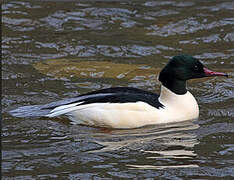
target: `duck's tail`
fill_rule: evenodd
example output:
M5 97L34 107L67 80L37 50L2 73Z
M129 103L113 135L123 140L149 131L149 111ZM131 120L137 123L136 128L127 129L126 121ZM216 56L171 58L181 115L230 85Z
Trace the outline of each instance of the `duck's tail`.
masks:
M20 107L16 109L9 111L10 114L15 117L37 117L46 116L51 110L52 109L47 109L43 108L43 105L33 105L29 106L26 106Z
M44 116L49 117L53 117L66 113L65 111L67 111L73 107L73 108L81 102L75 102L78 101L82 98L78 97L75 98L67 99L50 103L49 104L39 105L33 105L20 107L16 109L9 111L9 114L16 117L42 117Z

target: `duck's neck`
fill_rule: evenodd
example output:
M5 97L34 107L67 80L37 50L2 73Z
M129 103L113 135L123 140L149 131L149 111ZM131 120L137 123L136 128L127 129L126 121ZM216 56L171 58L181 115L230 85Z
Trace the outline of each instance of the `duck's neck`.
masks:
M171 79L167 77L168 78L162 79L161 80L162 85L174 93L178 95L181 95L186 94L187 91L186 86L186 81L182 80L180 80L172 78Z
M199 110L198 105L195 98L193 96L188 90L185 94L181 95L176 94L164 86L162 84L161 89L161 91L159 99L159 102L165 106L165 108L163 109L167 110L168 116L169 116L173 119L185 120L197 118L199 114ZM172 115L172 116L169 115L173 114Z
M171 103L175 103L175 101L180 101L180 98L187 94L188 94L188 90L185 94L181 95L177 94L173 92L169 89L163 85L161 85L161 87L160 98L159 96L160 101L165 102Z
M175 77L175 72L173 72L169 67L168 69L168 65L160 72L159 76L159 80L162 84L165 87L174 93L178 95L181 95L186 94L187 91L186 86L186 80L179 79Z

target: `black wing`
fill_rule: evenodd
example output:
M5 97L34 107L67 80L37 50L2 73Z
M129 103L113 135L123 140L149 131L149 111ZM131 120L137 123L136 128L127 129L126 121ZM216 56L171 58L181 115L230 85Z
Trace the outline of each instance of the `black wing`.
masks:
M159 95L158 95L154 93L142 90L136 88L126 87L116 87L114 88L109 88L91 92L83 95L79 96L82 100L76 101L72 103L74 103L83 101L84 102L78 105L80 105L94 103L121 103L134 102L138 102L140 101L145 102L152 106L156 108L163 108L164 106L158 101Z

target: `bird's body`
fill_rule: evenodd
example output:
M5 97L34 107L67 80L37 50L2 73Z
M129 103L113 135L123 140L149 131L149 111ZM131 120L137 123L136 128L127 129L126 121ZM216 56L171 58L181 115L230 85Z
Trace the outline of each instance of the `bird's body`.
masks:
M198 117L199 111L197 103L195 99L189 91L183 95L178 95L172 92L168 89L162 85L160 97L156 94L149 92L133 88L129 92L129 88L122 87L115 88L111 88L102 90L103 93L96 93L96 102L88 103L90 96L91 95L87 95L87 97L77 102L67 105L60 106L51 111L48 117L52 117L57 116L63 114L67 115L74 123L83 124L93 126L113 128L135 128L147 125L175 122L176 121L182 121L190 119L194 119ZM133 102L132 97L136 97ZM122 97L120 98L114 99L117 97Z
M54 105L44 105L37 109L50 111L44 116L53 117L64 115L71 119L74 123L92 126L114 128L135 128L148 125L167 123L189 120L198 118L199 114L198 104L193 96L186 88L186 81L193 78L198 78L210 76L228 76L225 74L211 71L206 68L196 59L187 55L173 57L160 73L159 80L162 83L160 95L150 92L142 90L136 88L124 87L109 88L91 92L77 97L71 101ZM17 110L13 112L17 114Z

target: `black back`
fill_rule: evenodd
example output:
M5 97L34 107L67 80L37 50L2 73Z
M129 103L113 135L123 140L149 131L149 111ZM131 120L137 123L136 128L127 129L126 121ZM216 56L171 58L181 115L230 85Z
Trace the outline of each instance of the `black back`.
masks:
M128 87L115 87L113 88L102 89L100 90L94 91L81 95L71 99L68 101L65 100L45 105L42 109L53 109L59 106L72 104L75 103L81 102L83 103L76 105L78 106L86 104L97 103L128 103L132 102L132 103L141 101L146 103L156 108L163 108L164 106L158 101L159 95L156 94L148 91L141 90L136 88Z
M116 87L114 88L109 88L91 92L80 96L78 97L86 97L84 96L88 97L84 99L76 102L82 102L83 100L83 103L78 105L80 105L94 103L120 103L137 102L141 101L147 103L152 106L156 108L163 108L164 106L158 101L159 95L156 94L148 91L141 90L136 88L126 87ZM89 97L89 95L95 95L95 97Z

